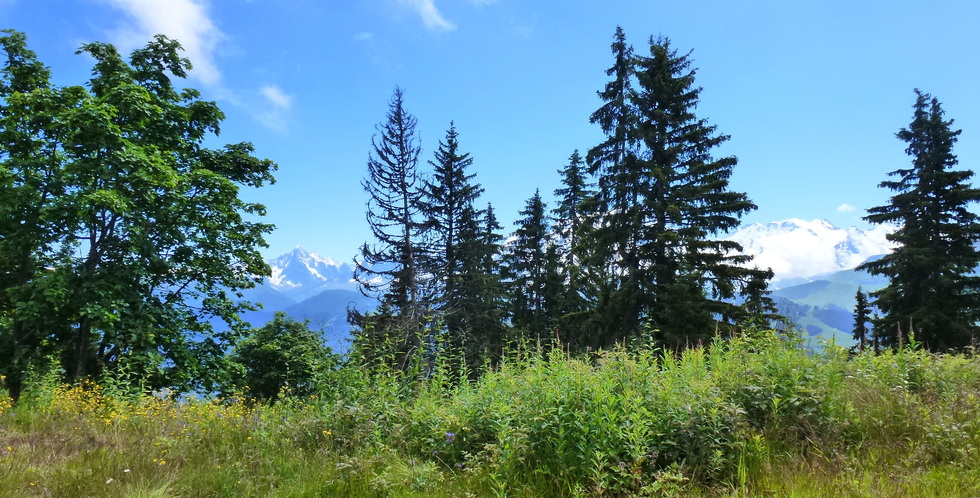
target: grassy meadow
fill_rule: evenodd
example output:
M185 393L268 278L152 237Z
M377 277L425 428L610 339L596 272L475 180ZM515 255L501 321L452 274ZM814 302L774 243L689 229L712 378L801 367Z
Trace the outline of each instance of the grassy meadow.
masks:
M271 405L233 397L222 399L172 398L162 393L134 393L111 382L58 385L55 374L37 376L16 405L0 393L0 496L105 496L109 497L272 496L976 496L980 493L980 362L968 355L936 355L912 349L854 356L831 345L814 354L775 334L730 339L676 353L640 346L576 356L534 348L515 350L496 368L473 381L460 381L436 371L422 380L394 372L371 373L351 365L333 372L329 389L311 398L286 397Z

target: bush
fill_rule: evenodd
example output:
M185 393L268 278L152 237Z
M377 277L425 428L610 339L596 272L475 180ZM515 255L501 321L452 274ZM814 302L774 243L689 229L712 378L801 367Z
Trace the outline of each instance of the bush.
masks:
M306 324L291 319L281 312L277 312L272 321L260 328L256 329L236 346L231 355L231 376L233 385L249 396L260 400L275 401L282 393L297 396L308 396L327 389L327 378L340 366L340 357L323 345L321 340Z

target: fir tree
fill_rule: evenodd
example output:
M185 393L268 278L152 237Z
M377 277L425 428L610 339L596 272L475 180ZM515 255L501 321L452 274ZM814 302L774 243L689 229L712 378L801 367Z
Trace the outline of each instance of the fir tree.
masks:
M970 170L954 170L958 162L952 149L961 131L952 129L953 120L945 120L939 100L916 89L913 119L909 126L899 131L897 137L908 144L906 152L912 159L912 166L888 173L897 180L881 182L880 186L895 192L887 205L870 208L865 219L873 223L898 224L898 229L887 237L900 246L883 258L865 263L858 268L875 275L885 275L890 279L887 286L873 293L875 304L884 316L874 321L875 335L883 340L883 345L894 346L904 341L902 335L914 332L916 339L932 350L939 351L968 346L975 338L980 317L980 278L972 274L980 263L980 254L974 244L980 240L980 220L968 208L980 199L980 191L967 183L974 173Z
M378 296L383 305L380 309L393 315L382 319L378 313L362 317L355 309L350 317L353 324L361 328L357 339L364 348L388 348L388 352L378 350L376 356L395 355L397 364L407 365L409 356L419 351L423 343L421 332L426 316L419 266L423 255L422 233L427 224L420 215L422 191L419 187L417 168L420 150L415 131L417 119L405 110L402 91L397 86L388 105L387 121L377 126L378 136L372 138L373 150L368 159L368 177L361 182L369 197L366 217L376 243L362 245L359 259L355 258L355 277L363 294Z
M870 311L867 294L863 292L861 287L859 286L855 296L856 305L854 309L854 318L853 337L857 344L858 351L864 353L868 342L868 329L867 325L870 319Z
M457 316L463 296L460 287L460 279L463 272L464 256L460 251L467 237L476 237L475 227L479 213L473 210L473 204L483 191L481 186L472 182L476 174L467 172L467 168L472 165L473 160L468 153L460 153L456 128L452 123L444 141L440 141L434 161L428 161L433 167L433 180L425 182L421 205L423 213L427 219L427 235L429 240L423 272L431 275L435 283L434 290L435 294L434 311L441 313L451 335L460 334ZM470 233L464 233L464 225L471 225L465 227Z
M590 240L592 229L588 216L589 203L594 196L593 186L590 182L586 163L576 149L570 157L568 162L559 172L562 178L562 187L555 190L557 205L553 211L554 221L555 243L549 246L549 293L552 301L549 307L556 320L556 325L563 334L562 341L571 346L581 342L586 325L582 319L596 293L582 265L583 255L588 251L587 244L580 244L584 240Z
M589 151L588 157L593 170L599 174L599 191L591 210L595 219L595 233L590 245L598 257L589 262L592 267L610 266L609 278L602 285L597 308L598 324L606 329L601 342L608 343L646 327L660 329L665 342L684 345L704 339L714 331L714 321L735 322L741 311L730 301L752 281L765 278L763 271L744 268L751 258L741 254L742 248L733 241L719 240L718 235L737 227L742 215L756 208L744 193L730 191L727 183L737 162L735 157L714 158L710 152L730 138L694 114L702 90L694 84L695 74L687 55L678 55L666 39L650 39L650 56L632 56L621 29L617 29L613 50L617 64L608 72L617 76L599 96L606 102L592 117L608 136L606 141Z
M770 269L753 273L750 277L743 290L743 301L740 307L743 314L740 320L740 326L772 328L786 325L786 318L780 315L775 302L770 296L768 281L774 276Z
M546 331L548 325L545 296L547 253L549 228L546 213L546 205L542 200L538 190L532 197L527 200L525 208L520 212L521 218L515 222L517 228L514 235L514 241L504 257L504 266L503 273L507 281L508 293L508 315L514 327L524 332L540 334Z
M458 294L453 314L449 315L453 322L451 326L447 320L449 331L458 330L458 335L454 337L454 342L463 354L467 366L473 371L486 360L496 361L503 346L503 289L494 260L499 253L499 236L493 231L497 221L492 218L492 209L488 206L487 210L478 211L471 207L464 210L460 219L459 273L456 277Z

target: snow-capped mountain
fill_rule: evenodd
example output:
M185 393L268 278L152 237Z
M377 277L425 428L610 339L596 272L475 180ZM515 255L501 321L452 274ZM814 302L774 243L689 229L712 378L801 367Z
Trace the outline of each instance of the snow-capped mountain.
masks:
M741 243L745 253L755 256L751 264L763 268L771 268L774 273L772 285L775 289L809 281L819 276L854 268L870 257L890 252L896 246L884 237L893 231L893 227L880 225L870 230L863 230L855 227L839 228L824 220L813 220L790 219L766 224L755 223L741 228L726 239Z
M273 289L299 302L314 296L326 290L356 290L356 284L352 281L353 273L353 265L346 263L341 263L329 258L322 257L315 253L308 252L300 247L296 247L293 251L269 261L273 273L267 280L267 284Z

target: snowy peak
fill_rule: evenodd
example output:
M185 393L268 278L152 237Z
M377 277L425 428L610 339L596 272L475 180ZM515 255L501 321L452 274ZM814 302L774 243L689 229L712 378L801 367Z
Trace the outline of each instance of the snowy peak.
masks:
M357 288L352 281L353 269L351 265L340 263L330 258L321 257L316 253L308 252L299 246L292 251L269 261L272 271L271 275L266 282L274 289L296 300L302 300L313 296L325 290L335 289L353 290Z
M763 225L758 223L743 227L727 238L741 244L745 253L755 256L751 264L763 268L771 268L774 273L773 283L778 286L806 281L816 276L854 268L872 256L888 253L896 246L885 237L893 231L893 227L881 225L867 231L854 227L842 229L825 220L814 220L808 221L795 218Z

